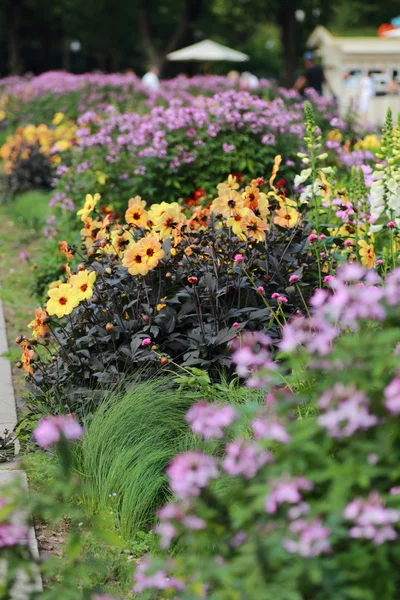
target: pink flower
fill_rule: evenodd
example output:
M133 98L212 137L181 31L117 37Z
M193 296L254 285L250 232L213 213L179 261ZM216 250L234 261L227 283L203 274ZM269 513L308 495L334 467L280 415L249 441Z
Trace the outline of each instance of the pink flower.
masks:
M298 554L306 558L311 558L330 551L331 547L328 538L331 529L323 526L320 519L315 519L310 522L304 519L299 519L291 523L289 527L290 532L296 537L292 538L284 538L281 543L287 552Z
M265 464L273 461L273 457L270 453L263 450L252 441L243 439L238 439L226 446L226 456L221 463L223 468L230 476L243 476L248 479L254 477L258 470Z
M146 558L137 564L134 578L135 584L132 591L136 594L140 594L146 590L163 590L172 589L177 591L181 591L184 589L184 585L182 581L168 575L165 570L159 570L155 571L150 567L152 566Z
M285 428L279 422L275 420L268 420L262 417L258 417L252 422L252 426L255 439L259 439L261 438L286 443L290 440L290 436L287 432Z
M201 488L206 487L210 480L218 477L218 471L215 458L206 455L199 451L188 451L175 457L167 468L166 472L170 479L170 486L172 491L180 498L184 499L193 496L199 496Z
M29 536L28 532L26 528L16 523L0 523L0 548L24 545L28 545Z
M346 247L349 247L355 244L353 242L352 240L345 240L343 244L345 248Z
M313 233L308 236L308 240L311 244L314 241L318 240L318 235L317 235Z
M22 250L19 254L20 261L21 260L25 261L29 260L29 254L27 252L23 251Z
M186 419L195 433L206 438L215 438L219 439L223 437L223 428L228 427L237 417L237 412L231 406L227 405L223 406L216 403L211 404L204 401L200 401L193 405L186 414Z
M237 263L242 262L244 259L243 255L238 253L234 257L234 261Z
M383 264L384 262L382 259L378 259L375 264L377 266L379 266Z
M284 503L297 504L303 499L299 490L311 490L313 487L313 483L302 477L291 478L287 477L280 480L273 480L270 484L271 490L265 501L265 509L268 514L275 514L279 506Z
M380 545L386 541L397 539L397 534L392 525L400 521L400 511L393 509L384 506L380 497L376 491L372 491L367 499L356 498L346 506L343 514L346 519L354 522L354 526L349 529L349 536L354 538L372 539L375 545Z
M287 303L288 301L288 300L285 296L281 295L279 295L277 299L278 302L281 303Z
M276 292L271 295L271 299L278 299L280 296L281 295L277 292Z
M387 223L387 227L390 228L394 228L396 226L395 222L391 221Z
M323 283L327 283L332 280L334 279L332 275L328 275L323 278Z
M385 406L388 411L393 414L400 414L400 377L394 377L384 391L385 401Z
M326 390L319 402L320 409L331 409L320 415L317 419L319 425L327 430L328 434L335 438L343 438L351 436L358 430L365 430L377 424L378 420L376 416L369 413L369 401L363 392L358 391L354 386L345 386L341 383L337 383L332 390Z
M141 343L142 346L147 346L151 344L152 342L150 338L144 338Z
M257 291L263 294L264 293L265 293L264 287L262 286L258 286L257 289Z
M47 417L40 421L33 434L33 435L39 446L45 448L58 443L61 439L63 437L68 440L76 440L83 436L84 431L81 425L77 421L74 415L70 414L65 416L60 415Z
M232 325L232 327L239 331L241 327L239 323L238 322L234 322Z
M294 274L289 277L289 282L295 282L299 280L299 276Z
M390 494L393 495L400 495L400 486L395 486L397 487L392 487L390 490Z

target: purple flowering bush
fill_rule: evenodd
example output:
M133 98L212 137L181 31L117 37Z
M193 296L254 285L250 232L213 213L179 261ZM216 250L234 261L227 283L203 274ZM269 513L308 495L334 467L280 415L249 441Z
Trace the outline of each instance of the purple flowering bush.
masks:
M115 209L120 209L131 196L140 195L168 202L176 200L178 194L185 202L199 188L203 188L207 194L212 193L217 183L233 172L249 178L268 173L272 167L274 156L280 153L288 162L282 164L282 177L294 175L293 169L304 132L303 101L297 94L280 94L270 102L244 91L229 90L211 96L192 96L189 104L175 98L166 106L156 106L148 113L120 113L112 106L106 116L95 110L86 111L78 119L78 143L76 151L57 169L53 205L68 210L71 203L78 205L85 190L100 186L103 197ZM319 124L325 129L335 112L335 106L325 99L314 99Z
M328 289L315 292L309 316L297 316L284 325L278 360L273 360L270 337L263 333L244 333L233 345L233 358L239 375L247 380L247 386L265 388L266 396L264 406L248 404L240 414L231 407L202 401L191 408L185 417L195 433L203 438L196 449L177 456L166 470L175 499L160 510L157 531L163 551L177 548L173 555L145 557L137 569L134 590L144 598L229 598L233 588L239 597L266 600L275 598L350 599L396 598L400 587L400 577L395 566L399 560L400 500L399 441L400 393L400 330L398 323L400 304L400 272L396 269L383 283L377 275L357 264L346 264L328 284ZM250 430L241 424L243 419L251 422ZM225 452L214 452L225 441Z

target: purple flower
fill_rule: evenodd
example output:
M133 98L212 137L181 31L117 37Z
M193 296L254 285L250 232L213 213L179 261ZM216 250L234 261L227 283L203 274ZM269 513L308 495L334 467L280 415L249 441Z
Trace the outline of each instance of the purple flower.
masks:
M304 490L308 491L313 489L313 483L302 477L293 478L287 477L279 480L274 480L270 482L270 486L271 490L268 495L265 501L265 509L267 513L272 514L276 513L280 505L286 503L293 504L297 504L303 499L300 491Z
M332 390L326 390L322 397L320 398L319 405L321 409L331 408L317 418L318 424L325 429L326 429L329 435L335 438L342 438L351 436L358 430L365 430L377 424L378 420L376 416L369 413L368 409L369 405L369 401L363 392L358 391L354 386L345 386L341 383L337 383Z
M186 419L195 433L206 438L222 438L224 434L223 429L231 424L237 417L237 412L231 406L227 405L223 406L216 403L210 404L204 401L200 401L192 406L186 414Z
M29 537L28 532L26 528L16 523L0 523L0 548L16 546L24 545L28 544Z
M252 421L252 426L255 439L267 439L283 443L287 443L290 439L290 435L289 435L284 427L276 420L269 420L262 417L258 417Z
M21 260L26 261L30 260L28 259L30 258L28 253L24 251L21 251L19 254L20 261Z
M289 527L290 532L297 537L287 538L283 538L282 544L287 552L298 554L306 558L311 558L330 551L331 547L330 543L328 539L330 533L330 529L323 526L320 519L315 519L309 522L303 518L292 522Z
M215 458L206 455L199 451L188 451L175 457L167 468L166 472L170 479L170 486L172 491L180 498L184 499L193 496L198 496L202 488L206 487L210 480L218 477L218 471Z
M143 591L152 589L157 590L169 590L181 591L185 588L183 582L173 577L169 577L165 570L156 570L152 569L148 559L145 558L137 564L134 578L135 584L132 591L136 594L141 594Z
M274 457L268 452L263 450L255 443L249 440L242 439L238 439L226 446L226 455L222 462L222 467L230 476L243 476L250 480L264 464L272 462Z
M226 154L227 153L234 151L236 148L237 147L233 144L228 143L224 143L223 146L223 150Z
M33 435L39 446L46 448L59 442L62 436L68 440L76 440L83 436L84 431L81 425L77 421L74 416L71 414L64 416L59 415L47 417L40 421L33 434Z
M400 414L400 377L396 376L392 380L389 384L384 390L385 402L385 406L388 411L393 414Z
M343 514L346 519L355 522L349 531L349 536L353 538L360 538L369 539L373 541L375 545L380 545L386 541L390 541L397 538L397 534L392 524L400 522L400 511L393 509L384 506L380 497L376 491L372 491L367 499L356 498L346 506Z

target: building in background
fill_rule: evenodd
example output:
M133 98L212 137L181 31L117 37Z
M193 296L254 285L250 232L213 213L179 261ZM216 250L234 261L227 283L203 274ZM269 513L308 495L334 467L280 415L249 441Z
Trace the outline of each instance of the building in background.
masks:
M308 46L314 49L321 59L325 72L325 76L339 102L341 111L345 113L351 102L356 109L360 103L361 84L367 73L371 71L375 94L369 101L367 118L369 122L376 124L383 124L387 108L391 107L394 113L400 112L400 96L390 92L394 88L392 81L397 79L400 68L400 37L354 37L334 36L325 27L317 26L308 40Z

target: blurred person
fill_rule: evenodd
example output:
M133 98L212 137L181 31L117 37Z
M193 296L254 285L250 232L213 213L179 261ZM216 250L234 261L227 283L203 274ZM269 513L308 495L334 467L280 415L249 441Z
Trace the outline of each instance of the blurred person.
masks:
M153 91L158 91L160 87L159 74L159 68L156 66L152 66L149 70L142 78L142 83L149 89Z
M227 73L227 78L230 83L235 86L239 84L240 80L240 76L239 72L235 70L232 70Z
M241 74L240 79L240 87L246 89L254 89L258 87L259 83L258 77L255 75L251 73L246 71Z
M393 71L393 75L391 80L388 85L388 93L392 95L398 95L399 93L399 83L397 79L398 74L397 70Z
M367 122L368 116L368 112L370 100L375 94L375 89L373 80L372 76L374 71L368 71L361 79L360 83L359 106L360 116L363 123Z
M323 83L326 83L324 71L321 65L316 63L312 52L307 52L304 57L305 70L301 76L296 81L293 87L296 91L300 92L307 88L313 88L321 96L323 92Z

